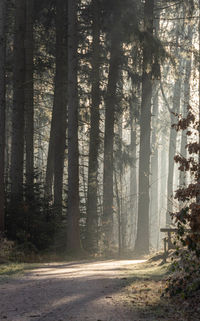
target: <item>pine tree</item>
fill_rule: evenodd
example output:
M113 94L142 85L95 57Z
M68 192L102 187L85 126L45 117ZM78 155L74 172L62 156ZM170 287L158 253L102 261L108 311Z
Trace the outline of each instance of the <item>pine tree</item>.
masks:
M33 34L34 4L33 0L26 0L26 20L25 43L25 86L24 84L25 92L25 134L26 158L25 156L26 162L26 178L27 190L29 197L33 198L34 166L34 103L33 74L34 70L33 57L34 43Z
M7 1L3 0L0 3L0 233L4 231L5 223L5 209L4 211L5 205L5 191L4 178L5 158L5 111L6 107L5 94L5 60L6 38L5 28L6 18L6 2Z
M12 136L11 159L11 171L10 175L11 187L11 200L12 206L16 206L15 202L21 202L23 195L23 176L24 154L24 107L25 99L24 95L25 79L25 50L24 46L25 36L25 10L26 4L25 0L16 0L15 19L14 49L13 74L13 99L12 122Z
M78 46L77 19L77 0L68 0L68 193L67 216L67 248L73 253L79 252L81 250L80 237L80 232L79 221L80 217L79 200L79 159L78 136L78 83L77 75L78 61L77 50Z
M92 70L92 77L91 81L92 85L92 90L91 94L92 98L91 105L90 137L89 150L89 157L88 180L87 209L87 221L86 226L87 230L86 235L87 249L93 252L97 250L98 244L97 234L98 226L97 196L98 181L97 183L98 173L98 159L100 140L100 133L99 129L100 123L100 110L99 112L100 104L100 39L100 0L92 0L92 20L93 18L92 29L93 40L92 47L92 56L91 60Z
M146 1L144 5L144 26L143 55L143 64L142 87L142 100L141 105L140 128L140 144L139 167L139 193L138 210L138 214L137 237L135 247L136 251L140 253L149 253L149 205L150 201L149 192L150 161L150 156L151 152L150 148L151 126L151 110L152 88L152 69L153 59L152 50L149 44L148 39L153 38L153 20L154 0Z
M116 100L116 93L117 83L119 79L119 74L121 54L121 42L120 25L121 21L120 10L119 6L115 6L113 9L112 22L113 27L111 31L110 40L110 55L109 70L107 90L105 100L105 122L104 145L104 162L103 185L103 226L104 234L105 250L109 252L110 250L112 238L113 214L113 157L114 135L115 112Z

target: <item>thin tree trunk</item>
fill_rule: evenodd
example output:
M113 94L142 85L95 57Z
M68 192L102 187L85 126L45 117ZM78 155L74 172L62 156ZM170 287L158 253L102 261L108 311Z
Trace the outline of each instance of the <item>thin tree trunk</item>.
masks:
M171 219L170 215L173 211L173 203L172 199L173 193L174 168L174 157L176 153L176 149L177 131L173 128L171 126L170 131L169 146L168 173L167 194L167 198L168 202L167 207L166 224L169 225L171 224ZM173 113L175 113L179 114L180 112L181 87L181 82L182 82L181 78L178 76L176 80L175 79L173 98L173 104L172 108L173 114L172 111L170 115L171 125L172 125L176 122L176 118ZM182 70L182 61L180 61L179 64L179 69L178 74L179 76Z
M4 232L5 224L5 209L4 211L5 203L5 190L4 179L5 159L5 112L6 108L5 93L5 54L6 38L5 34L6 12L6 2L7 1L3 0L0 3L0 233Z
M87 207L87 224L86 243L87 249L91 252L95 252L98 247L98 241L97 237L98 223L97 198L97 192L98 184L97 180L98 176L98 159L100 139L99 135L100 117L99 107L100 103L100 37L100 33L99 0L93 0L92 4L93 22L92 33L93 31L93 43L92 62L91 60L92 68L92 93L91 120L89 152L88 184Z
M26 180L28 197L33 197L34 191L33 185L34 179L34 103L33 80L33 67L34 69L33 60L33 52L34 46L33 31L33 16L34 4L33 0L26 0L26 23L25 46L25 65L26 63L25 70L26 68L25 77L25 133L26 155Z
M150 156L151 152L150 147L151 125L151 110L152 88L152 79L151 72L148 67L152 65L152 54L147 40L143 45L143 65L142 88L142 102L141 107L140 130L140 144L139 167L139 190L138 213L137 238L135 245L135 250L139 253L149 253L149 205L150 201L149 190L150 162ZM145 31L153 36L153 18L154 0L146 1L145 0L144 10L144 25Z
M191 57L187 57L186 59L185 66L184 88L184 94L183 109L182 113L183 117L186 117L187 113L187 109L189 104L190 98L190 82L191 74L192 62ZM182 130L181 145L181 149L180 154L184 157L186 158L187 156L187 152L186 148L187 142L187 138L186 131ZM180 180L179 184L180 186L184 186L186 183L186 173L185 173L181 171L180 172L179 180ZM189 46L193 45L192 44L192 28L189 24L188 27L188 34Z
M78 37L77 26L77 0L68 0L68 201L67 224L67 246L69 251L75 252L79 252L81 248L80 239L80 235L79 220L80 216L79 203L79 160L78 137L78 91L77 68L78 59L77 54L77 48L78 46L77 41Z
M66 1L62 0L57 0L56 3L56 67L55 82L54 99L51 125L49 145L47 161L46 179L45 190L45 196L48 201L52 196L52 187L53 185L54 204L57 214L62 215L63 176L64 168L64 159L66 143L67 114L67 85L65 80L67 75L67 48L65 33L65 24L67 5Z
M116 197L117 211L117 216L118 232L118 254L121 255L122 251L122 239L121 222L121 203L120 198L118 184L116 168L114 171L115 188Z
M56 124L55 119L55 105L54 103L53 108L52 114L51 127L50 134L48 151L47 162L46 172L45 183L45 198L48 202L52 197L52 192L54 168L54 161L55 147L55 143L54 136ZM55 95L54 98L55 100Z
M136 122L134 118L133 117L133 112L134 111L130 110L131 128L131 137L130 152L132 160L133 160L131 165L130 172L130 209L131 215L130 220L131 224L129 248L133 248L134 246L136 234L137 226L137 220L138 204L137 200L138 188L137 165L137 133Z
M150 187L151 185L150 192L151 190L150 197L150 225L151 237L150 235L151 242L151 246L153 249L157 249L159 245L159 230L160 226L159 217L159 189L158 191L159 178L158 180L159 168L158 166L159 162L159 133L158 123L159 117L159 87L158 81L154 83L153 90L153 103L152 134L152 138L151 147L152 151L151 158L151 182ZM158 37L159 25L159 19L154 19L154 26L155 32L154 30L155 37Z
M168 137L166 137L166 130L162 132L161 137L161 144L162 148L160 158L160 174L159 178L160 182L160 188L159 205L160 203L159 218L160 226L165 228L166 224L166 220L167 202L167 188L168 168L167 160L168 154ZM161 233L159 233L159 244L162 242L161 237L162 237Z
M54 156L54 205L56 209L57 214L62 215L62 206L63 184L64 160L66 144L67 115L67 84L65 80L67 73L67 53L65 32L66 6L66 0L57 0L56 12L56 35L57 39L56 50L56 69L55 90L55 94L56 124L56 128L54 134L55 149Z
M199 75L198 84L199 106L199 125L198 130L199 138L198 136L199 143L200 145L200 20L199 18L198 31L198 38L199 42L198 55L199 62L198 67L198 71ZM200 187L200 151L199 149L198 158L199 167L198 172L198 184ZM196 200L197 198L197 203L200 204L200 192L199 191L197 197ZM200 14L200 0L199 1L199 16Z
M151 235L151 246L155 249L157 248L158 242L159 224L158 203L159 194L158 189L158 135L158 130L157 126L158 120L158 112L159 114L158 105L158 90L156 86L154 88L153 107L153 111L152 128L153 126L152 135L152 146L151 167L151 192L150 213Z
M118 164L117 168L118 166L117 178L119 182L119 202L120 206L119 208L120 212L119 215L121 219L120 219L121 239L121 253L119 254L125 253L127 249L126 244L127 246L127 213L128 212L124 211L123 196L123 166L122 147L122 139L123 131L122 126L123 120L122 115L118 115L118 117L117 132L119 141L117 150L119 155Z
M114 133L114 118L115 114L116 92L117 83L119 78L119 73L121 50L121 43L119 33L119 25L120 15L115 11L113 22L114 20L111 36L110 64L109 69L108 84L106 97L105 102L105 125L104 148L104 161L103 184L103 221L104 239L105 251L110 252L111 243L113 216L113 155Z
M24 48L25 32L25 0L16 0L15 19L15 24L14 47L14 64L13 71L14 75L13 90L13 100L12 123L12 137L11 160L11 204L16 207L16 202L22 201L23 193L23 175L24 153L24 96L25 74L25 52Z

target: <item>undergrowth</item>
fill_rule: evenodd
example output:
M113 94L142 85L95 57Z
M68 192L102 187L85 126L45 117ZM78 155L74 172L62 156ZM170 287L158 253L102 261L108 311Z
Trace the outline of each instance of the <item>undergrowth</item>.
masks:
M200 290L200 260L194 253L189 251L185 249L178 253L178 259L175 259L170 268L171 273L167 280L167 285L165 291L170 297L176 296L180 296L181 298L186 299L194 296L196 292Z

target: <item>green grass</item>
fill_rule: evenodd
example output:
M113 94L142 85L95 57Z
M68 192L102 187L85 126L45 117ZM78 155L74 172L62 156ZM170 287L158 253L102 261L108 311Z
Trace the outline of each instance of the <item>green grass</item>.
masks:
M148 263L140 265L137 269L137 266L133 271L132 275L131 275L134 279L134 277L138 279L151 279L157 281L155 280L160 280L165 276L168 274L170 264L158 265L152 264L148 262Z
M20 263L8 263L6 264L1 264L0 267L0 282L4 281L11 277L22 275L26 272L25 271L33 269L39 266L39 264Z
M164 290L164 286L165 282L163 281L169 272L169 263L165 264L161 264L161 261L155 263L155 262L148 261L144 263L133 266L135 267L131 270L127 271L127 278L125 282L124 281L125 292L127 296L127 303L131 309L136 310L141 320L161 321L169 321L176 320L176 310L174 306L166 297L162 299L162 294ZM183 320L185 319L179 318L177 320Z

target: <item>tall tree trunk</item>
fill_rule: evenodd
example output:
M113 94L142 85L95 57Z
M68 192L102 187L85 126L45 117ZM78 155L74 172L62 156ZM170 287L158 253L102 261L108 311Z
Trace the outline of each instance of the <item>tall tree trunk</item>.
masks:
M26 155L26 180L28 197L33 197L34 190L33 186L34 178L34 104L33 81L33 67L34 69L33 60L33 49L34 45L33 32L33 16L34 4L33 0L26 0L26 23L25 46L25 79L25 133Z
M77 52L78 45L77 41L78 37L77 26L77 0L68 0L68 201L67 224L67 246L69 251L75 252L79 252L81 248L80 239L80 235L79 220L80 216L79 203L79 160L78 137L78 91L77 68L78 61Z
M91 60L92 68L92 99L90 129L89 159L88 178L87 210L87 222L86 245L88 250L92 252L96 251L98 247L98 241L97 237L98 233L98 223L97 200L97 191L98 185L97 181L98 173L98 158L100 139L99 135L100 117L99 107L100 103L100 37L100 13L99 0L93 0L92 5L93 24L92 29L93 36L92 53L92 62Z
M152 74L151 69L149 72L149 67L152 65L153 59L150 47L146 38L143 45L143 65L142 88L142 100L141 107L140 130L140 144L139 167L139 190L138 213L137 237L135 247L136 252L141 253L149 253L149 205L150 201L149 190L150 162L150 156L151 152L150 147L151 125L151 110L152 88ZM144 24L145 32L153 37L153 18L154 0L146 1L144 7Z
M159 223L158 202L159 195L158 188L158 143L159 145L158 138L158 130L157 126L158 120L158 112L159 114L158 105L158 89L155 85L154 89L153 106L153 116L152 125L153 129L152 134L152 145L151 166L151 185L150 183L151 189L150 216L151 234L151 246L155 249L157 248L158 244Z
M182 113L183 117L186 117L187 113L187 109L189 104L190 98L190 80L191 76L192 60L189 54L185 61L185 68L184 87L184 94L183 109ZM186 148L187 142L187 138L186 131L182 130L181 145L181 150L180 152L182 156L186 158L187 156L187 152ZM180 171L179 182L180 180L179 184L180 186L184 186L186 182L186 173ZM189 24L188 27L188 36L187 36L189 43L189 48L191 47L192 43L192 28Z
M133 110L130 110L131 131L131 137L130 152L132 160L133 160L131 165L130 172L130 223L131 227L130 228L130 237L129 248L133 248L134 246L136 234L137 226L137 216L138 204L137 199L138 189L138 185L137 164L137 134L136 121L133 116Z
M25 32L25 0L16 0L15 19L15 24L14 47L14 58L13 75L14 79L13 84L13 100L12 123L12 138L11 161L11 202L13 206L16 206L16 202L21 202L23 195L23 175L24 153L24 96L25 74L25 52L24 48Z
M54 203L55 209L57 214L61 215L62 213L63 180L64 162L64 158L66 142L67 113L67 85L65 80L67 73L67 55L65 31L65 23L67 12L66 14L67 6L66 1L62 0L57 0L56 3L56 70L55 79L54 100L52 116L50 136L48 153L47 164L46 176L45 195L47 200L52 197L52 185L54 192Z
M171 126L170 131L169 146L168 173L167 194L167 201L168 199L167 207L166 224L169 225L171 224L171 219L170 215L173 211L173 203L172 199L173 193L174 168L174 157L176 153L176 149L177 131L173 128ZM171 125L175 124L176 120L176 118L173 113L175 113L179 114L180 112L181 87L181 78L179 78L179 76L182 70L182 60L180 60L179 63L179 67L177 79L175 80L173 98L172 112L170 114Z
M159 87L158 82L154 82L153 89L153 106L152 115L153 113L152 122L151 148L152 150L151 157L151 161L150 194L150 228L151 236L150 234L151 246L154 249L158 249L159 243L159 230L160 226L159 213L159 192L158 187L159 181L158 177L159 173L159 165L158 167L159 161L159 130L158 126L159 116ZM159 25L159 18L154 20L155 37L158 37Z
M119 76L119 72L121 51L121 44L119 32L120 30L119 26L120 16L115 7L115 11L113 14L113 27L111 33L111 40L110 61L108 81L107 91L106 95L105 104L105 125L104 148L104 161L103 184L103 219L104 241L105 251L109 252L111 245L112 230L113 214L113 155L114 133L114 118L115 114L116 94L116 89Z
M160 182L159 205L160 203L159 216L159 222L161 227L165 227L166 225L166 218L167 198L167 188L168 170L168 166L167 162L168 154L168 138L165 132L169 133L168 132L166 128L162 131L161 136L161 146L162 146L160 158L160 170L159 174L160 174L159 178ZM160 245L162 241L161 238L162 237L161 233L159 233L159 243Z
M67 70L67 52L65 32L66 9L67 5L65 0L57 0L56 12L56 35L57 39L56 50L56 68L55 91L55 102L56 116L55 114L56 122L56 127L54 135L54 140L55 144L54 151L55 149L54 156L54 204L57 212L60 216L62 213L62 206L63 184L64 161L66 142L67 116L67 84L66 80Z
M198 100L199 104L199 126L198 130L199 138L198 136L199 143L200 145L200 20L199 18L198 31L198 39L199 41L198 56L199 61L198 66L198 71L199 75L198 84L198 94L199 102ZM199 167L198 172L198 183L200 186L200 151L199 149L198 158ZM197 199L197 203L200 204L200 192L198 192ZM198 3L199 7L199 16L200 14L200 0L199 1Z
M2 0L0 3L0 233L5 231L4 230L5 222L4 223L5 217L5 213L4 209L5 203L5 190L4 180L5 158L5 111L6 107L5 94L5 54L6 38L5 34L6 12L6 0Z

